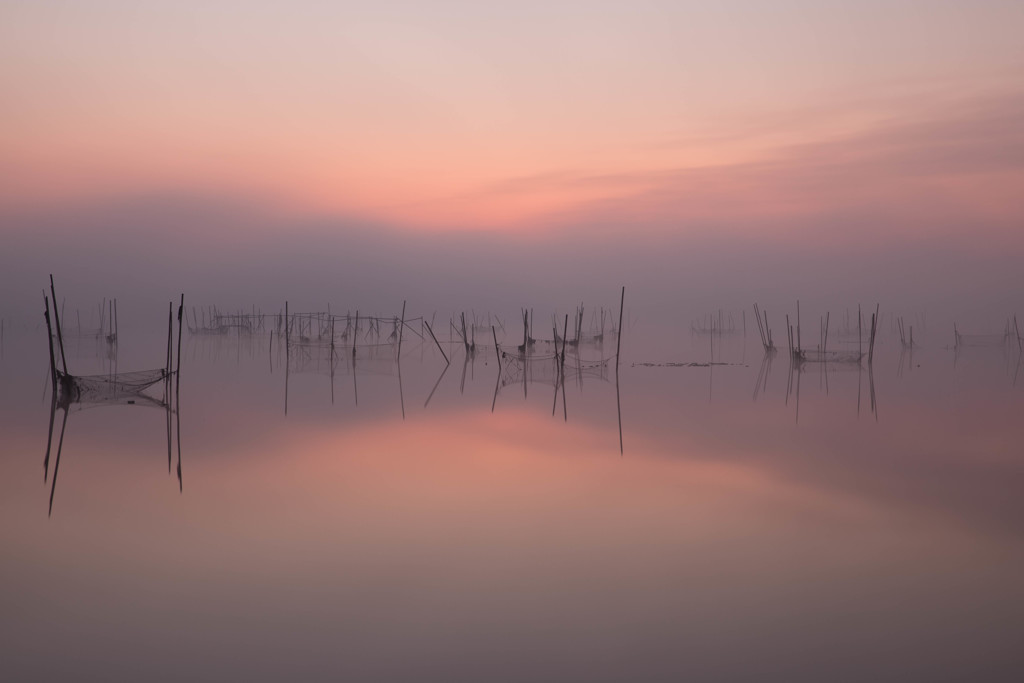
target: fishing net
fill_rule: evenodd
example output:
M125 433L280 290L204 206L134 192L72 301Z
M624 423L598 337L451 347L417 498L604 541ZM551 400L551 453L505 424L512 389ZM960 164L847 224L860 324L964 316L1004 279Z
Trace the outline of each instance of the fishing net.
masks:
M588 360L570 357L563 366L560 361L560 356L556 354L540 354L524 357L518 354L501 352L502 361L501 386L507 386L515 384L530 383L555 384L563 371L567 377L580 376L588 376L600 379L607 379L607 371L611 358Z
M800 355L800 360L804 362L836 363L847 364L855 364L860 363L863 357L862 353L858 351L833 351L803 350Z
M58 373L60 385L64 396L67 401L89 403L131 403L140 398L151 398L143 396L142 392L157 383L164 380L169 376L165 368L161 369L114 373L100 375L80 376Z
M1012 336L1006 333L988 334L966 334L958 333L956 336L956 342L957 346L973 347L1000 347L1010 343Z

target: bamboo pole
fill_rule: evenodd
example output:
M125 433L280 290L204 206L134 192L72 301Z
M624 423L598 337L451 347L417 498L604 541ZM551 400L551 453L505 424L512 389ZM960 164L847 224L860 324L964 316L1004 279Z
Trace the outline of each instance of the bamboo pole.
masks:
M166 356L166 366L165 375L169 378L171 372L172 352L173 326L173 302L169 302L168 311L168 332Z
M399 329L398 344L397 354L399 358L400 357L405 321L404 317L406 308L406 302L407 301L403 300L403 304L400 325Z
M523 313L524 336L523 347L523 352L524 358L528 353L528 340L529 336L528 331L528 314L527 309L523 308Z
M496 357L500 365L500 350L496 336L496 331L494 325L491 325L493 339L494 341L496 353Z
M51 297L54 302L54 307L53 312L61 358L64 375L68 374L65 355L59 314L57 310L53 276L51 273L50 278Z
M798 353L802 350L801 335L800 308L799 300L797 300L797 311L796 342L796 347Z
M49 306L48 300L44 294L44 303L45 307L44 314L48 335L48 343L50 364L53 395L54 400L56 400L57 384L57 372L55 364L55 356L53 346L53 339L50 321Z
M566 314L565 319L563 331L563 341L561 361L562 371L564 374L564 366L566 354L567 332L568 314ZM564 394L564 387L563 392Z
M859 359L863 357L862 342L862 317L861 306L862 305L858 304L858 353Z
M556 366L556 370L560 371L557 366L559 357L557 341L558 337L557 332L557 323L553 319L553 341L555 352Z
M872 314L870 338L869 343L868 361L869 365L873 363L873 352L878 322L878 310L876 305L876 312Z
M827 312L825 322L824 338L823 347L823 352L827 350L827 344L829 328L830 316L830 312Z
M178 329L177 359L176 380L176 384L175 391L177 396L180 386L181 349L182 335L182 324L184 305L184 295L182 292L177 313ZM179 423L179 441L180 439L180 421Z
M620 361L621 340L623 319L624 303L624 295L625 287L623 286L621 291L619 324L617 340L616 357L616 366L618 366Z

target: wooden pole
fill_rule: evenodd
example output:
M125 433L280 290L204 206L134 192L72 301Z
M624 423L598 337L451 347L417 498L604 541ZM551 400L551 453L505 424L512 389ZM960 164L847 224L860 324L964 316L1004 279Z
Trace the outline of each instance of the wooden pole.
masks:
M54 400L56 400L57 382L57 372L55 364L55 356L53 346L53 338L50 320L48 300L44 293L44 302L45 308L44 313L48 334L48 343L52 385L53 395Z
M528 354L528 314L526 309L524 307L523 312L524 338L523 347L523 353L524 357Z
M827 350L827 343L829 328L830 316L830 312L827 312L826 317L825 324L824 337L823 348L823 352Z
M401 317L399 331L398 344L397 355L400 357L402 341L403 337L404 325L405 325L404 318L406 306L406 302L407 301L403 300L403 304Z
M858 353L859 357L863 358L862 343L862 319L861 306L862 305L858 304Z
M797 352L800 352L802 348L801 337L800 309L799 299L797 300L797 311L796 342L796 346Z
M55 326L56 326L58 342L61 356L63 371L66 376L68 374L64 350L60 320L59 314L57 308L53 276L51 273L50 278L51 297L55 304L53 309Z
M168 311L168 334L166 356L166 366L165 375L169 377L171 372L172 352L173 324L173 302L169 302Z
M567 332L568 314L566 314L564 326L563 331L563 343L562 350L561 363L564 373L564 366L566 354Z
M624 295L625 287L623 286L621 291L619 324L616 353L616 366L618 366L620 361L621 340L623 319L624 303Z
M878 309L876 305L876 313L872 314L870 338L869 343L868 361L869 365L873 362L873 353L878 321Z
M182 334L182 325L184 305L184 295L182 292L177 313L178 329L177 358L176 381L176 396L180 385L181 350ZM180 431L179 433L179 440L180 438Z
M553 341L555 349L556 363L556 371L557 369L557 365L559 356L558 352L557 337L558 339L557 330L557 323L553 319Z
M763 327L761 323L760 315L758 309L756 302L754 305L755 320L758 326L759 331L759 335L761 339L763 347L767 350L767 342L765 338ZM744 311L744 321L745 319L745 309Z

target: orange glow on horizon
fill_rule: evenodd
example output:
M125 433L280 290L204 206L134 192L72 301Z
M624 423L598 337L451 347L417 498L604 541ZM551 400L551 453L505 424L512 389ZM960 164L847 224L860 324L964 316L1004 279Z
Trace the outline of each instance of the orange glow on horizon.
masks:
M412 11L409 18L309 6L293 14L257 2L238 12L168 5L138 17L113 5L107 15L72 6L57 14L28 6L0 10L0 85L7 95L0 141L0 202L9 207L35 207L159 193L249 197L299 214L344 217L420 231L493 230L529 232L608 221L656 234L705 224L797 218L864 207L921 219L907 231L922 231L935 197L996 220L995 232L1023 216L1010 191L1023 172L1003 151L1021 145L1019 67L1014 19L989 8L967 17L935 11L926 27L914 9L900 8L885 19L886 31L907 28L903 43L879 40L879 59L865 59L858 34L844 32L852 17L825 12L817 19L837 46L826 62L807 59L823 47L809 40L805 26L773 8L750 5L751 26L737 26L731 14L673 6L536 17L529 6L481 16ZM922 62L914 47L939 40L963 52L965 19L985 27L991 54L979 50L968 60ZM878 31L877 16L857 17L864 31Z

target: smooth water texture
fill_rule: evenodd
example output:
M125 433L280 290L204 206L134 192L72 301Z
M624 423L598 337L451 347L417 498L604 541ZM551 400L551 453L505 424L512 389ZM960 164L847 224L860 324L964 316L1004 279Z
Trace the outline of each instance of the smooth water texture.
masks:
M45 330L7 330L0 366L0 541L0 664L3 680L368 680L463 681L894 680L1022 680L1024 659L1019 643L1024 623L1024 380L1017 348L948 350L937 339L907 353L887 329L871 367L810 364L793 370L785 351L765 360L756 333L710 338L636 325L626 330L621 366L567 362L562 385L552 360L498 364L493 346L479 348L472 359L443 336L449 367L432 341L407 332L399 367L392 345L347 349L292 348L287 361L279 338L184 335L180 401L175 412L141 404L69 408L59 459L55 456L66 411L55 410L52 453L44 465L51 414ZM163 366L165 337L127 331L115 359L121 371ZM80 374L106 372L114 361L103 342L76 339L67 342L68 368ZM584 357L613 358L615 344L607 343Z

